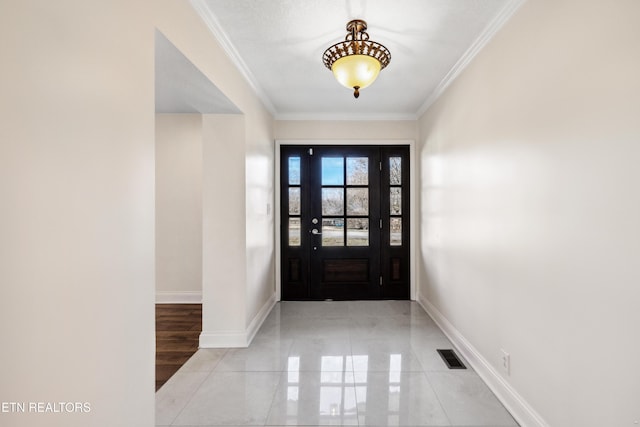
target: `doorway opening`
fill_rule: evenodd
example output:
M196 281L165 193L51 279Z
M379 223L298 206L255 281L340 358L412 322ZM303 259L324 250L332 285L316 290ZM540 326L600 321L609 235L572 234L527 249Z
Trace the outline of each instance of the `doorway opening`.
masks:
M408 145L381 146L283 145L280 149L280 272L282 300L311 300L410 299L410 167Z

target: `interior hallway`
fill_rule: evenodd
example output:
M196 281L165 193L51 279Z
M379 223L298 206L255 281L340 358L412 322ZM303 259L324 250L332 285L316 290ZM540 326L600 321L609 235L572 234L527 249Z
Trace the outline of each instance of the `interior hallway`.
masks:
M297 121L270 110L189 1L159 0L109 1L4 0L0 2L0 55L4 59L0 82L0 201L0 328L3 339L0 354L0 402L89 402L91 412L56 414L0 413L1 427L149 427L155 425L154 358L154 304L158 291L202 291L204 337L211 345L233 333L238 342L251 335L276 293L276 141L415 140L415 233L416 255L415 298L442 326L523 427L599 427L640 425L640 341L638 337L640 290L640 78L640 0L527 0L474 57L447 75L458 77L437 89L411 121L365 115L352 120L309 118ZM196 140L202 172L192 193L202 230L193 230L202 265L195 265L194 289L158 287L156 247L164 235L157 233L157 196L155 88L156 33L164 35L242 114L199 113L198 133L186 129L185 138ZM195 386L183 402L189 410L199 404ZM502 370L502 350L510 354L511 370L508 376ZM403 67L394 52L394 68L421 77L416 70ZM208 392L207 372L191 376ZM358 102L375 101L378 88L372 87ZM331 81L317 55L314 71ZM459 0L461 10L471 12L478 2ZM305 20L292 36L304 38ZM296 67L274 61L272 70ZM298 72L309 86L316 79ZM302 95L284 85L281 91ZM385 2L393 13L401 7ZM177 422L189 411L176 412Z
M281 302L274 307L248 349L201 349L156 393L156 426L193 426L246 425L269 426L299 425L424 426L518 426L514 420L473 370L449 370L435 350L453 348L442 332L417 303L409 301L356 301L352 302Z

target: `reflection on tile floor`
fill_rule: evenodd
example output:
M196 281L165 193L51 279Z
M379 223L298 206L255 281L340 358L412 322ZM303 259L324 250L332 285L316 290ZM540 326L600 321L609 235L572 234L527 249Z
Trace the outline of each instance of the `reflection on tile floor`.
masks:
M518 426L514 420L472 369L461 371L448 370L436 352L436 348L452 348L451 344L418 304L407 301L360 301L356 302L282 302L275 306L248 349L200 349L156 394L156 426L497 426Z

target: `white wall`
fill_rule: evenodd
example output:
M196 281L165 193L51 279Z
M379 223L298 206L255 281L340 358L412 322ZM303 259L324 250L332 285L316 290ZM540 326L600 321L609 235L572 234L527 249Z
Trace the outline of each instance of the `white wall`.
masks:
M246 246L245 225L245 181L244 118L239 115L203 115L203 195L203 331L200 338L200 347L225 347L246 346L245 331L245 314L247 310L245 302L247 292L246 279L246 271L247 265L245 255Z
M255 335L262 321L276 301L275 288L275 256L274 203L275 193L274 184L275 180L274 137L274 124L272 116L263 110L250 126L246 126L245 171L246 263L247 294L246 299L246 329L250 335Z
M640 28L637 24L640 2L633 0L601 1L543 0L527 2L420 121L422 198L421 207L422 302L467 346L466 352L489 366L476 365L489 380L508 394L524 425L577 426L627 426L640 419L640 343L638 336L640 289L640 226L640 169L637 164L640 154ZM511 354L511 376L501 370L500 348Z
M218 218L220 220L231 215L243 222L242 235L235 235L245 249L233 259L232 269L244 265L244 281L240 283L224 283L224 286L238 286L242 288L240 300L229 303L227 309L235 314L221 323L213 321L221 316L214 312L214 305L207 304L207 291L213 297L216 288L206 289L212 282L203 277L203 338L200 345L208 346L223 345L226 338L220 331L223 327L232 334L244 329L245 338L252 336L252 328L259 324L261 318L275 301L273 245L269 243L274 233L272 216L266 215L266 200L273 204L273 121L272 117L201 19L187 2L177 2L170 0L162 0L155 9L157 29L162 33L242 112L243 136L226 141L228 153L233 156L231 161L223 166L235 172L242 172L242 178L229 183L235 190L223 193L234 207L242 207ZM215 127L207 129L207 118L203 120L204 133L209 132L210 137L215 139ZM245 174L247 164L267 165L249 171ZM207 162L203 166L204 181L207 181ZM206 274L207 255L203 251L204 261L203 268ZM255 236L263 239L259 245L253 241ZM205 228L203 238L207 240L207 232ZM259 205L253 208L254 200ZM207 136L202 143L207 144ZM242 318L235 318L236 313ZM252 236L247 237L248 230Z
M198 114L156 114L156 121L156 247L156 302L200 302L202 294L202 126L202 116Z
M275 121L275 139L282 140L302 140L307 139L314 140L327 140L334 139L338 140L355 139L387 140L402 139L416 140L417 132L417 122L412 120L400 121L348 121Z
M1 426L95 426L153 426L154 420L154 145L153 24L141 2L121 1L100 2L56 1L1 1L0 6L0 55L3 59L0 82L0 268L0 402L89 402L90 413L0 413Z
M0 331L3 341L0 350L0 402L90 402L91 412L83 414L42 414L0 413L0 426L122 426L141 427L154 425L154 144L154 29L160 30L243 111L252 141L244 142L272 160L272 130L268 114L187 1L145 0L100 2L11 0L0 2L0 54L4 58L0 83L0 142ZM273 277L259 277L255 285L244 285L251 298L268 303ZM251 315L244 307L249 303L247 294L238 305L243 325ZM273 221L255 221L263 234L268 233ZM259 253L263 263L273 263L268 249ZM260 195L272 194L272 185L266 184ZM236 162L243 171L246 156Z

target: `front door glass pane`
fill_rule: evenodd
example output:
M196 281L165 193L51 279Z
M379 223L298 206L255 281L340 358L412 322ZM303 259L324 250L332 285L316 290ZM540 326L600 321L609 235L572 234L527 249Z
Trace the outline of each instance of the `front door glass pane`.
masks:
M390 218L390 246L402 246L402 218Z
M322 246L344 246L344 220L341 218L326 218L322 220Z
M347 221L347 246L369 246L369 220L366 218L348 218Z
M289 238L289 246L300 246L300 218L289 218L288 236Z
M335 215L344 215L344 188L322 188L322 216Z
M346 165L347 185L368 185L368 157L348 157Z
M347 215L369 215L369 192L368 188L347 188Z
M300 215L300 196L301 192L300 187L289 188L289 215Z
M289 177L289 181L288 179L290 185L300 185L300 157L289 157L289 167L288 171Z
M344 185L344 160L342 157L338 158L327 157L323 157L321 163L321 185Z
M389 157L390 175L390 185L401 185L402 183L401 175L402 175L401 161L401 157Z
M391 187L390 190L390 215L402 215L401 191L401 187Z

